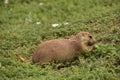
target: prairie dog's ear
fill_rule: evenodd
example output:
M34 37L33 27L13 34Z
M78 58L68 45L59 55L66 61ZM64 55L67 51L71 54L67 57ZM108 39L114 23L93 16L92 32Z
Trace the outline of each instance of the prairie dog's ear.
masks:
M78 35L76 35L71 39L76 40L80 39L80 36Z

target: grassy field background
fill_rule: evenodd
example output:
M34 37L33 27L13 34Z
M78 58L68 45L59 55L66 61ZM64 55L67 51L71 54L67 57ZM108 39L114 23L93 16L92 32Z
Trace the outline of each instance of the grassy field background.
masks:
M0 2L0 80L119 80L120 78L120 0L10 0L9 4L5 5L1 0ZM92 33L97 39L101 41L98 44L99 48L95 50L86 55L86 57L82 56L80 56L80 61L79 65L73 65L69 67L62 71L57 71L53 69L53 66L49 65L45 68L41 68L39 65L31 63L23 63L18 60L14 54L18 53L27 58L29 58L31 54L33 54L38 44L47 40L53 39L64 38L68 38L81 31L88 31ZM52 24L59 24L59 26L55 27L52 26ZM56 66L60 64L54 64Z

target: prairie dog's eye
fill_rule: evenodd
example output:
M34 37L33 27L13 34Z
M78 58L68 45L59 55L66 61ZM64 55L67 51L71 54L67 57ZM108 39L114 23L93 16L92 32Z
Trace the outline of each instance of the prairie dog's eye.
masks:
M89 35L89 38L92 39L92 37L93 36Z

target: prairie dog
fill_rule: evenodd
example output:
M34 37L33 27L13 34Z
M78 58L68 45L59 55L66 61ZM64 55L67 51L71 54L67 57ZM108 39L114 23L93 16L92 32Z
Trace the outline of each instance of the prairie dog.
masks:
M27 60L23 58L22 58L18 53L17 56L21 61L26 62L32 61L34 63L44 64L45 63L54 61L57 62L55 61L59 62L72 60L76 57L77 57L81 54L85 54L87 52L92 51L95 47L96 39L88 32L80 32L73 37L74 38L68 39L63 39L49 40L42 43L38 45L38 46L31 58L28 60Z

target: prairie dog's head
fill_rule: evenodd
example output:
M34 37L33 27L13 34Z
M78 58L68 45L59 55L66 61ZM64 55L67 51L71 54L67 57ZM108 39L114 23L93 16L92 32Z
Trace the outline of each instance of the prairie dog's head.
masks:
M95 44L96 43L96 39L93 37L91 33L87 32L80 32L71 39L76 40L80 42L81 43L85 44L87 46L91 46Z

